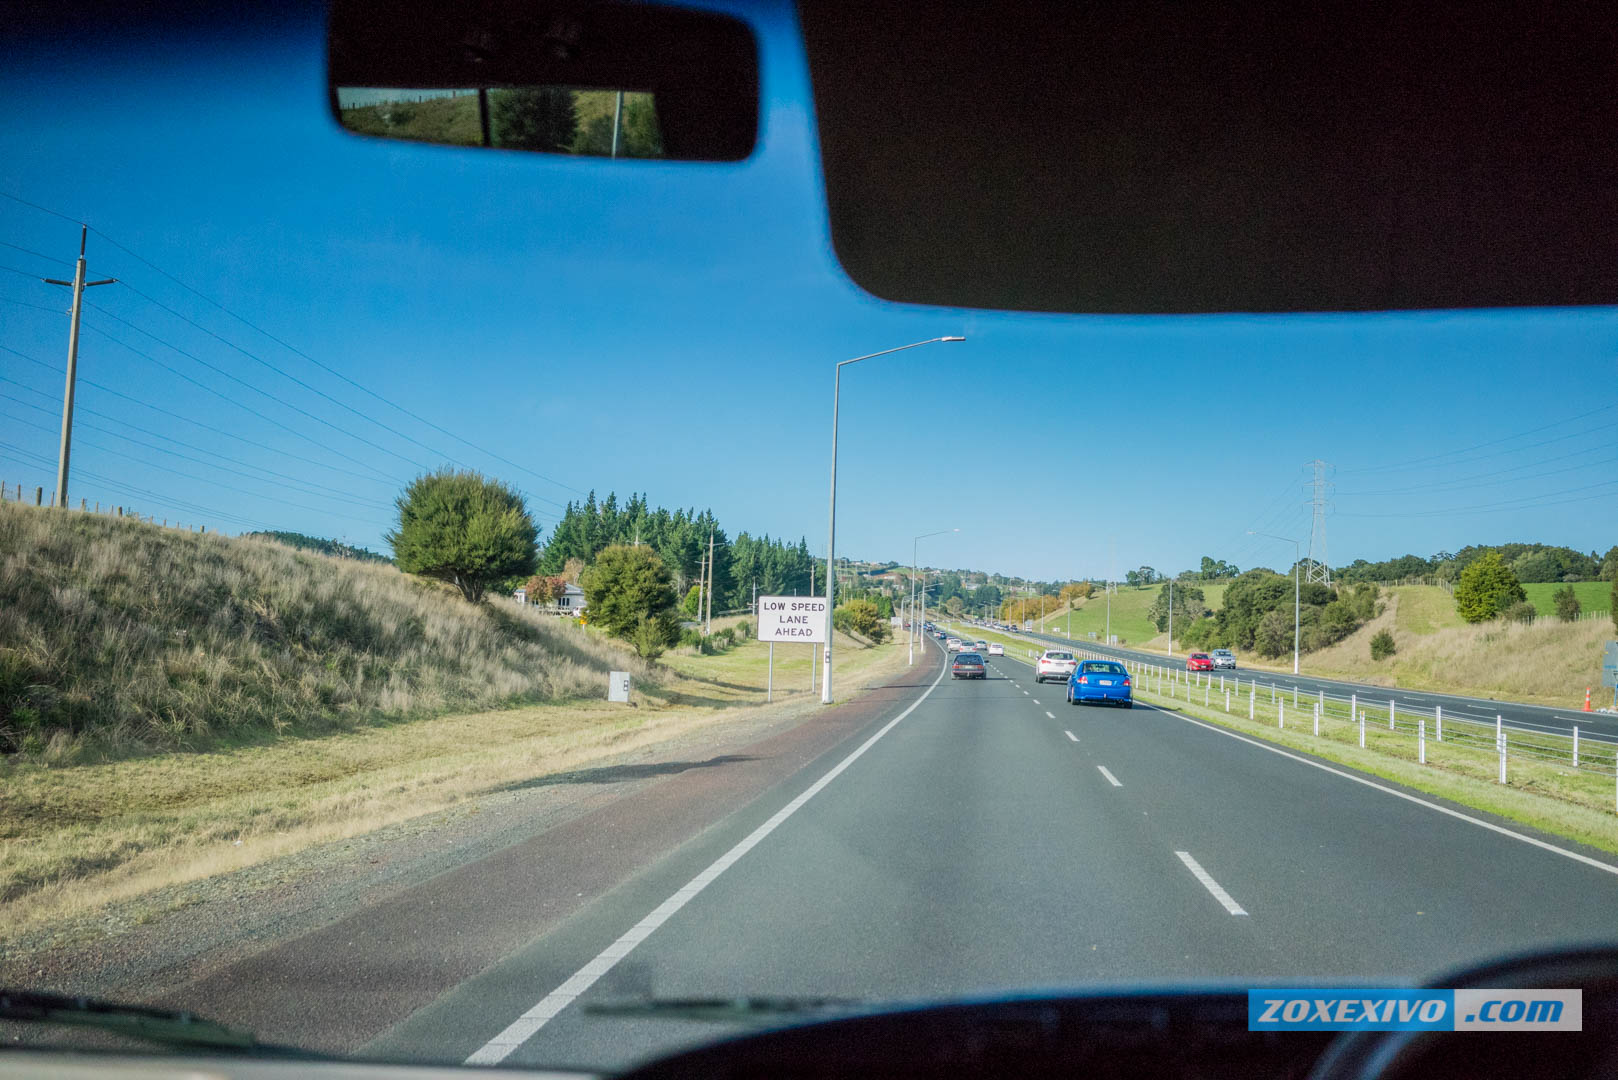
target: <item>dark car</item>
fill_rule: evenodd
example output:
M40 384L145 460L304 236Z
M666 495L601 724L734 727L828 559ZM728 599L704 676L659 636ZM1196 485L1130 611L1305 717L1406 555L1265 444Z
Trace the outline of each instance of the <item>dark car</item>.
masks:
M983 656L976 652L963 652L955 657L951 665L951 678L973 678L982 679L986 678L986 666Z

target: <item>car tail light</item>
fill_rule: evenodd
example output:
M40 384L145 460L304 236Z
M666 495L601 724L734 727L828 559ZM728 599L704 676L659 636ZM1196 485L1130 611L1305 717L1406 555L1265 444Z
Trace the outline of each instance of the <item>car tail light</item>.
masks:
M1080 675L1077 681L1081 684L1087 684L1087 675Z
M1133 684L1130 678L1125 678L1121 684L1125 687L1129 687Z

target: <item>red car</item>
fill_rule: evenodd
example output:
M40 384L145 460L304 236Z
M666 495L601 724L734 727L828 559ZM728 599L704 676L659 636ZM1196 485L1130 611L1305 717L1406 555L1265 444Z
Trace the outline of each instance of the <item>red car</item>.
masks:
M1212 671L1215 663L1207 653L1191 653L1186 662L1186 670L1191 671Z

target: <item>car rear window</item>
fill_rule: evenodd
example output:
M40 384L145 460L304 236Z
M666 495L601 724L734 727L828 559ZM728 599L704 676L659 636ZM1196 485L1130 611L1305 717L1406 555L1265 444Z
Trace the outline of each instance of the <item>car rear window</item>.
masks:
M1082 665L1082 671L1086 673L1093 673L1126 674L1125 670L1120 664L1102 661L1091 661Z
M1069 660L1073 659L1072 654L1064 652L1053 652L1046 652L1046 658L1054 660Z
M981 657L977 653L969 652L964 652L959 654L957 662L962 662L981 661Z

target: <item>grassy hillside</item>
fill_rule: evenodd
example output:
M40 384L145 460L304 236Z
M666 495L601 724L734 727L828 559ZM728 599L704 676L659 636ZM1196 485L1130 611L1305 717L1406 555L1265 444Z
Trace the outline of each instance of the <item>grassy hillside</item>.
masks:
M1610 610L1612 583L1607 581L1574 582L1572 585L1584 611ZM1533 603L1538 613L1542 615L1551 615L1555 613L1554 593L1567 586L1555 583L1527 583L1522 586L1529 602Z
M1142 644L1158 636L1160 632L1145 616L1165 585L1139 587L1120 585L1112 596L1111 615L1112 633L1118 636L1122 644ZM1098 593L1073 609L1071 623L1074 639L1085 639L1093 630L1098 640L1105 634L1107 623L1107 597ZM1046 617L1042 629L1048 633L1065 633L1068 627L1068 614L1065 608ZM1205 602L1211 610L1217 610L1222 602L1225 584L1201 584Z
M119 518L0 504L0 750L60 757L93 743L110 748L171 748L337 728L354 723L597 695L609 669L649 672L633 655L578 627L510 606L469 606L445 589L409 578L391 566L303 553L269 541L182 532Z

